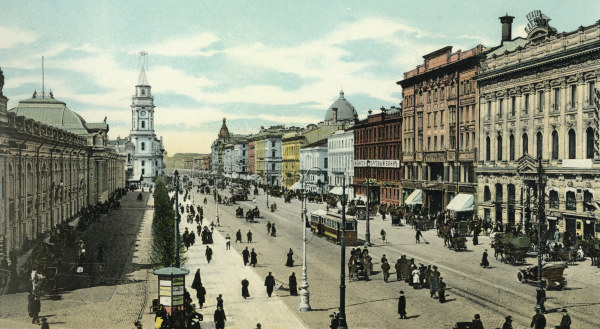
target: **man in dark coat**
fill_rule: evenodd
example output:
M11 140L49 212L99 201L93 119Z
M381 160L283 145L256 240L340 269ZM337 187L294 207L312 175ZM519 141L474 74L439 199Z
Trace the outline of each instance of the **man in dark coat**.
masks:
M387 261L383 263L382 262L381 266L383 273L384 280L387 284L389 277L390 266Z
M293 253L292 249L290 248L287 254L287 260L285 266L289 267L293 267L294 266Z
M252 243L252 233L249 229L248 231L247 236L247 243Z
M273 276L272 277L272 272L269 272L269 275L267 276L265 280L265 284L268 296L269 297L271 297L275 284L275 280Z
M422 234L420 230L418 229L416 230L416 234L415 239L416 237L416 243L420 243L420 239L422 236Z
M225 327L226 316L224 310L223 311L222 307L217 307L217 311L216 309L214 315L215 328L218 329L224 329Z
M217 303L217 307L224 308L224 302L222 296L222 294L219 294L217 298L216 297Z
M245 267L246 266L248 265L249 261L250 253L248 249L248 247L247 247L243 250L242 254Z
M402 270L401 265L402 267L401 258L398 258L398 259L394 266L396 271L397 281L400 281L402 277Z
M292 296L296 296L298 295L297 290L297 282L295 274L295 272L294 272L290 275L289 279L290 295Z
M271 226L271 235L272 237L276 237L276 231L275 224L274 222Z
M246 279L245 279L241 281L242 287L242 296L245 300L248 297L250 297L248 289L249 283L250 282Z
M507 316L505 319L505 323L503 324L502 329L513 329L512 322L512 318L511 316Z
M254 249L253 247L252 250L250 254L250 266L256 267L257 261L257 254Z
M570 329L571 321L570 315L567 313L567 309L562 309L563 316L559 327L561 329Z
M486 248L482 256L482 260L480 265L485 268L487 268L489 266L488 255L487 249Z
M445 293L446 285L442 277L439 277L439 284L438 282L439 289L438 291L439 299L438 299L440 303L444 303L445 301Z
M196 295L198 300L199 306L199 308L203 308L203 305L205 302L206 291L202 284L201 283L199 287L196 291Z
M210 260L211 262L213 252L211 248L207 245L205 253L206 257L208 263L210 263Z
M236 238L235 242L237 243L238 242L242 243L242 236L240 228L236 233Z
M196 273L195 273L194 277L191 288L197 290L202 284L201 280L200 269L197 269Z
M400 314L400 318L402 319L406 319L406 300L403 291L400 291L400 296L398 302L398 314Z
M546 325L546 321L545 317L542 312L541 307L540 309L537 305L536 308L536 313L533 317L530 326L531 327L535 329L545 329Z
M479 314L475 314L473 321L472 319L472 324L471 328L476 329L484 329L483 325L480 319L480 315Z
M32 317L32 324L40 324L39 317L39 313L41 309L41 304L40 300L38 296L34 296L33 300L29 303L28 308L28 312L30 317Z

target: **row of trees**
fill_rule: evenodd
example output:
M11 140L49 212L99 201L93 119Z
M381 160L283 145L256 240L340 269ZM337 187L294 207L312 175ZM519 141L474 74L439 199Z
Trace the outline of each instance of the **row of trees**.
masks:
M152 223L152 235L153 239L152 244L151 259L152 263L155 268L174 266L175 262L175 227L176 213L173 205L169 197L167 189L161 178L157 179L154 194L154 215ZM179 242L180 264L182 265L186 262L185 249L181 237L179 237Z

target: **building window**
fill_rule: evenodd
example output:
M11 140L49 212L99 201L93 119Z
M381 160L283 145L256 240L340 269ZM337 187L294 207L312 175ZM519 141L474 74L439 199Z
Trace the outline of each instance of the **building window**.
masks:
M271 145L273 146L271 147L275 147L275 143L276 145L275 141L272 141Z
M277 164L273 163L271 165L271 170L274 171L275 171L275 165Z
M434 136L434 150L437 150L437 136Z
M497 160L500 161L502 160L502 138L503 137L499 136L497 138Z
M538 159L542 159L543 157L543 136L541 132L538 132L536 136L537 140L536 142L537 150L537 155L536 153Z
M443 126L444 124L444 110L441 110L440 113L440 125Z
M510 151L509 158L510 161L514 161L515 159L515 145L514 136L512 133L509 137L509 147Z
M145 160L142 160L141 163L142 166L145 166Z
M558 134L556 130L554 130L552 134L552 159L558 159L559 143L559 139Z
M577 85L573 84L572 86L571 84L571 95L570 106L571 108L575 108L576 106L577 100L576 102L577 92Z
M573 191L567 191L566 194L566 210L576 210L576 201L575 192Z
M486 117L488 120L491 119L491 101L488 101L487 104L487 110Z
M274 158L276 154L276 150L272 150L272 157Z
M444 150L444 135L442 135L441 138L440 142L440 146L441 150Z
M594 130L591 126L586 129L586 158L591 159L594 157Z
M491 201L491 194L489 186L485 186L484 189L484 201Z
M525 115L526 114L528 114L529 110L530 101L529 96L529 94L525 94L524 107L523 107Z
M559 207L559 196L558 191L554 190L551 190L549 194L549 208L556 209L560 208Z
M513 96L511 98L511 115L513 118L516 114L516 98L517 97Z
M141 128L145 128L145 121L141 121Z
M568 133L568 138L569 154L569 159L575 159L576 157L576 137L574 129L570 129Z
M526 133L525 132L522 136L522 155L528 154L528 137Z
M555 88L554 91L554 102L553 107L554 111L559 111L560 97L560 88Z
M490 136L486 137L486 161L490 161L490 139L489 137Z
M141 145L141 150L144 151L145 149L145 142L142 142Z
M504 117L503 116L503 99L499 99L498 116L500 118Z
M590 81L588 84L588 89L589 89L588 93L589 97L588 102L589 105L594 105L595 103L595 83L594 81Z
M538 94L538 112L543 112L545 104L545 102L544 91L539 91Z
M324 158L324 168L327 169L328 167L328 158Z
M143 167L142 169L142 175L146 174L145 173L145 169Z
M430 151L431 149L431 137L428 137L427 140L427 147L428 145L427 150Z

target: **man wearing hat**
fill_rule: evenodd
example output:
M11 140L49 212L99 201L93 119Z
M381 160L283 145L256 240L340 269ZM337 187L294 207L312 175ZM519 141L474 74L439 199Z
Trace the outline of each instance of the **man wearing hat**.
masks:
M49 324L47 322L47 318L44 317L40 320L42 321L41 325L41 329L50 329ZM140 327L141 329L141 324Z
M438 293L439 299L437 300L441 303L444 303L445 301L445 295L446 283L444 282L442 277L439 277L438 289Z
M538 305L535 306L536 313L533 317L530 326L531 327L535 329L545 329L546 325L546 321L545 317L542 312L541 307Z
M471 328L476 329L484 329L484 328L481 321L480 316L479 314L475 314L474 317L473 321L472 319L472 324Z
M487 268L489 266L488 255L488 251L486 248L482 256L482 260L480 265L484 268Z
M403 291L400 291L400 296L398 302L398 314L400 314L400 319L407 319L406 314L406 309L405 311L406 305L406 300Z
M512 322L512 318L511 316L507 316L505 319L505 323L503 324L502 329L513 329Z
M563 316L559 327L561 329L570 329L571 321L570 315L567 313L567 309L562 309Z

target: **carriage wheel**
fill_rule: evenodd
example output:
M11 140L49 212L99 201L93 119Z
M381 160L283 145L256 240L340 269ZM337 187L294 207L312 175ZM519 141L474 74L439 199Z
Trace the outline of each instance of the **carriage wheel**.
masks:
M512 255L511 255L509 259L509 261L511 265L515 265L516 261L515 257Z
M526 283L527 281L522 273L522 272L518 271L520 272L517 272L517 280L521 283Z

